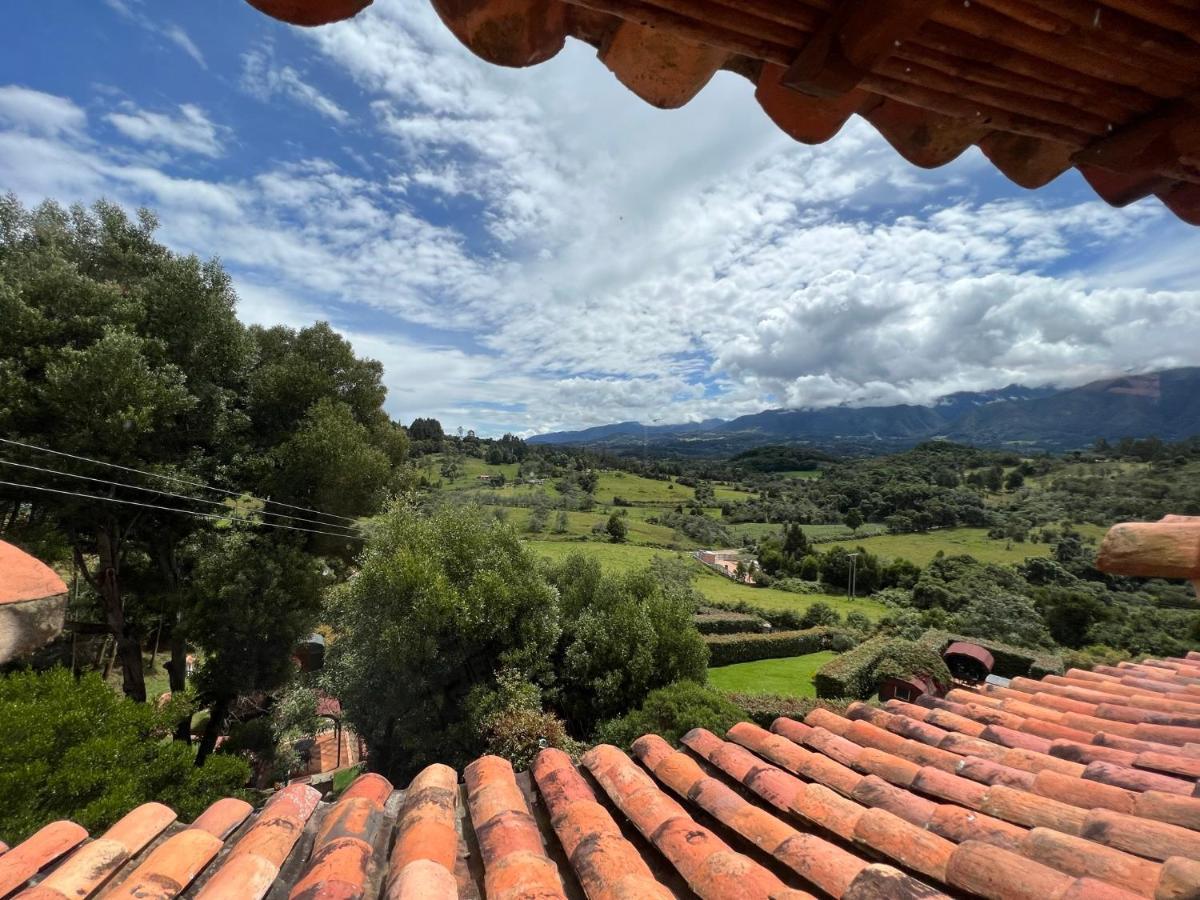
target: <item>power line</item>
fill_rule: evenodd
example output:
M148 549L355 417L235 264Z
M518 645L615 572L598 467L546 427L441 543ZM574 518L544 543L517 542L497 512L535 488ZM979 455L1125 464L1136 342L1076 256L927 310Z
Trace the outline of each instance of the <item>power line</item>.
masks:
M13 466L58 476L67 477L175 498L198 503L204 503L226 509L231 509L222 502L180 494L164 490L136 485L38 466L7 459L0 458L0 464ZM259 510L255 514L291 519L329 527L345 528L349 532L349 526L342 526L290 514Z
M223 516L173 507L76 492L36 485L0 480L0 485L41 491L93 500L167 511L209 520L226 521L238 518L234 516ZM278 523L258 522L253 524L273 528L278 528L301 532L320 534L350 540L365 541L362 536L316 530Z
M82 456L9 439L0 438L0 443L6 444L104 466L159 479L197 487L235 497L244 496L237 492L176 476L171 476ZM351 517L327 513L319 510L272 500L261 500L261 502L352 522L357 521Z

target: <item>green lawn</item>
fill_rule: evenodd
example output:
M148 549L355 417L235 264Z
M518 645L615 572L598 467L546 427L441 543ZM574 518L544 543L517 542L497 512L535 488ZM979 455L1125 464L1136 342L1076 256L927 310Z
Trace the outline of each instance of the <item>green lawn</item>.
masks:
M559 510L550 510L547 520L547 530L535 537L539 541L575 541L582 536L591 536L594 525L607 523L609 515L600 511L590 512L567 511L568 531L564 533L554 533ZM678 539L684 547L691 542L667 526L647 524L644 516L636 516L631 509L630 514L625 517L628 533L627 539L630 544L661 546L675 545ZM509 508L509 522L522 533L526 533L532 510L525 508ZM532 539L534 535L526 535Z
M890 559L903 558L922 566L928 565L940 549L947 555L968 554L983 562L1006 564L1019 563L1030 557L1051 555L1053 545L1028 542L1023 543L989 539L985 528L954 528L932 531L921 534L886 535L822 544L820 549L827 550L834 546L842 546L848 549L861 546L868 551ZM1085 537L1096 538L1102 537L1105 529L1098 526L1084 525L1076 527Z
M744 693L767 693L793 697L816 697L812 679L818 669L837 655L830 650L796 657L761 660L708 669L709 682L715 687L726 691Z
M696 587L707 599L722 602L743 601L761 608L778 611L792 610L802 612L818 601L826 603L843 615L853 610L862 612L873 620L881 617L887 609L883 604L862 597L850 602L844 596L824 594L797 594L769 588L758 588L740 584L714 573L686 553L633 545L592 542L542 541L530 541L530 547L545 558L558 561L575 551L597 558L605 571L621 572L645 567L654 556L661 555L692 560L697 570Z

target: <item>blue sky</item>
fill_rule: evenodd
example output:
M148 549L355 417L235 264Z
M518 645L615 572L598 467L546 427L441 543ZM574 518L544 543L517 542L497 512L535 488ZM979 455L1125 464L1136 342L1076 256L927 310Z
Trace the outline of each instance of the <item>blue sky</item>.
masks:
M307 31L269 20L239 0L11 1L6 10L12 36L0 61L0 186L27 201L91 202L101 197L159 213L162 240L180 251L220 257L235 278L244 321L299 326L324 318L385 367L391 414L403 421L431 413L450 427L529 433L630 419L676 421L736 415L774 406L924 402L955 390L997 387L1011 382L1073 384L1120 372L1200 364L1200 231L1179 223L1152 198L1120 211L1105 206L1074 173L1033 194L1010 184L973 149L940 170L908 166L864 121L854 120L829 144L810 148L788 140L764 117L746 80L722 72L683 110L654 110L619 85L589 47L573 42L549 64L522 71L488 67L459 45L422 0L379 0L356 20Z

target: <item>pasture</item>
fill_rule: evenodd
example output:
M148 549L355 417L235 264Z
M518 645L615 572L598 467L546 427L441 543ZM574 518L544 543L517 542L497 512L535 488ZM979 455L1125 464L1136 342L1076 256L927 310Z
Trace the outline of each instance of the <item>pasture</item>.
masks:
M709 684L723 691L742 693L768 693L782 696L803 698L816 696L813 678L817 670L838 655L830 650L795 657L753 661L708 669Z

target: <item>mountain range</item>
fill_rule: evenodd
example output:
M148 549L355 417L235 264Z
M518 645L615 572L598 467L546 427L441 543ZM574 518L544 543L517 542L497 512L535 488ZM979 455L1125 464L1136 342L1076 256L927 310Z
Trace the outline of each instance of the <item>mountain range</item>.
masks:
M1106 379L1067 389L1010 385L996 390L952 393L928 405L842 406L813 409L773 409L728 420L716 419L673 425L645 425L627 422L532 436L530 443L580 445L619 451L646 448L697 455L733 452L764 444L794 443L838 450L889 451L938 437L979 446L1059 450L1087 447L1099 438L1114 439L1155 435L1165 440L1178 440L1200 433L1200 366Z

